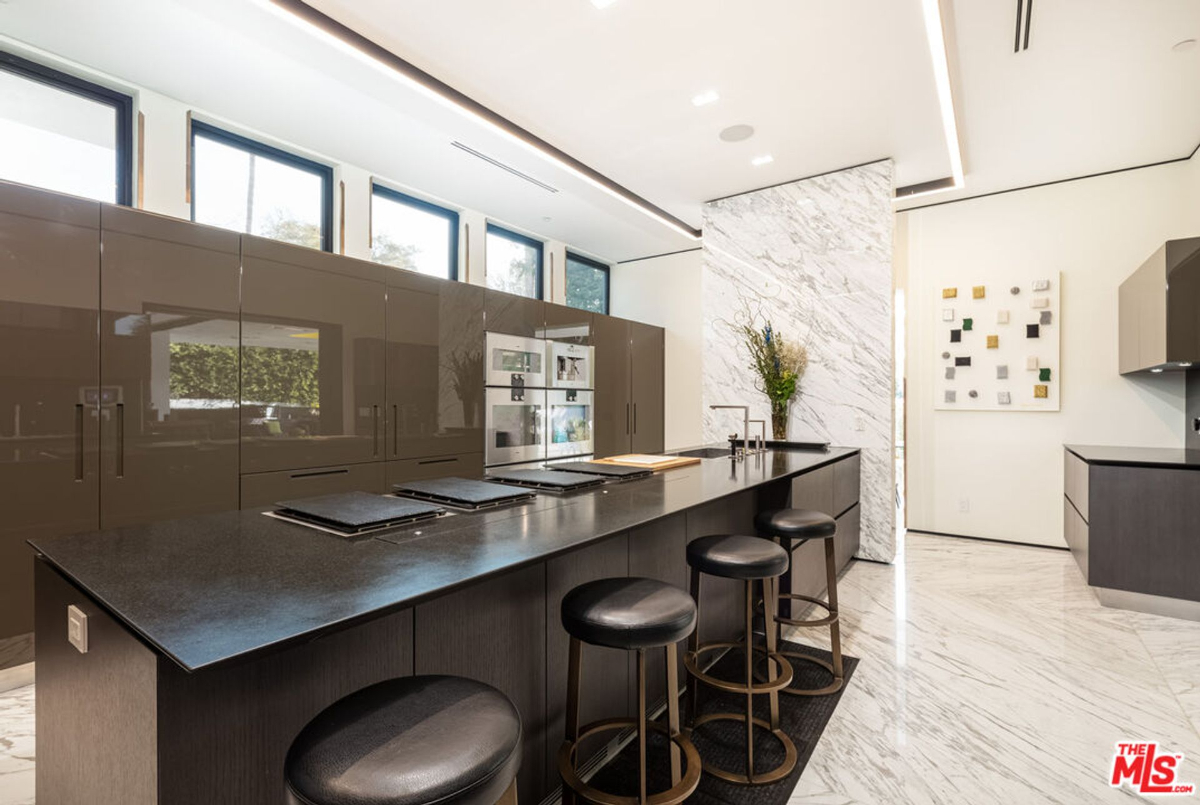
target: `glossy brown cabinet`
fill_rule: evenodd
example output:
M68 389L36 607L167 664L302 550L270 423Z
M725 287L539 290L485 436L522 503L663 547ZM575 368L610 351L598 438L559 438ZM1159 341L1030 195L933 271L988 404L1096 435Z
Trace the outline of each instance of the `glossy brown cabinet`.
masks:
M387 275L386 458L404 459L483 452L484 442L484 290L476 286L443 280L406 271L390 270Z
M595 316L593 324L595 355L595 449L597 458L634 452L659 453L664 449L665 418L664 405L665 354L664 329L610 316Z
M104 205L101 211L102 228L99 416L101 451L101 528L238 508L239 235L234 233L118 206Z
M544 331L538 335L549 340L588 346L593 345L593 321L595 317L593 313L563 305L546 302L544 308L544 316L545 320Z
M665 358L664 329L636 322L630 322L631 360L630 366L632 398L631 451L635 453L661 453L664 448L664 402Z
M545 304L542 300L529 298L491 289L485 289L485 324L487 332L494 332L525 337L540 337L545 321Z
M384 459L385 291L383 266L262 238L242 236L241 472L260 472L378 461Z
M630 360L631 349L629 321L615 317L595 316L593 329L595 345L594 450L597 458L629 453L631 445L632 415Z
M98 412L98 345L100 204L0 182L0 469L0 641L33 631L32 553L24 541L29 538L96 529L99 509ZM20 663L33 657L21 656L14 659Z
M381 494L385 491L385 467L383 462L370 463L251 474L242 475L240 481L240 507L245 510L272 505L282 501L355 491L363 491Z

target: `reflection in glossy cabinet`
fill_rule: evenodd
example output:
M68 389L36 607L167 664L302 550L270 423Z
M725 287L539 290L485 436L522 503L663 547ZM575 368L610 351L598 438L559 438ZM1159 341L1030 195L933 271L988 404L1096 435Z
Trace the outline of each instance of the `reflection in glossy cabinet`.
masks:
M545 326L543 332L537 335L549 340L588 346L594 343L592 331L594 314L589 311L581 310L567 306L546 302L545 307Z
M595 376L594 419L595 423L594 444L595 454L597 458L629 453L631 445L632 418L629 321L615 317L595 316L593 326L595 345Z
M441 456L482 451L484 444L484 291L480 287L392 269L387 274L387 325L386 454L389 459Z
M238 427L237 406L239 245L238 234L107 204L102 207L100 415L101 431L101 527L110 527L238 507Z
M369 462L383 459L385 297L383 283L383 266L260 238L243 236L241 409L242 473Z
M99 204L0 182L0 491L0 639L32 631L32 554L25 539L95 529L98 516L98 463L97 448Z
M533 299L490 289L485 289L486 331L526 337L539 337L545 322L545 303L539 299Z

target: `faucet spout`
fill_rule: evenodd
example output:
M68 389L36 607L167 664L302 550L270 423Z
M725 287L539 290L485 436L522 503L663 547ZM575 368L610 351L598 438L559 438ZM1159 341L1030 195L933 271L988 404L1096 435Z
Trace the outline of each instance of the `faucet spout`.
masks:
M749 406L745 405L720 404L716 405L710 405L710 410L725 409L743 410L743 456L748 455L750 451L749 422L750 424L749 411Z

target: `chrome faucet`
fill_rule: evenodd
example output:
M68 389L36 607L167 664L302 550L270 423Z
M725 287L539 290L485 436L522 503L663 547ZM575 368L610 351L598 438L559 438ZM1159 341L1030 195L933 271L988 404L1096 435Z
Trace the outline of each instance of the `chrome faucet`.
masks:
M743 443L742 456L746 455L750 452L749 431L749 406L743 405L710 405L710 410L725 409L729 409L742 410L744 415Z
M765 420L761 419L754 419L752 420L748 420L748 424L754 424L756 423L760 425L760 433L756 443L757 445L755 452L758 453L766 453L765 440Z

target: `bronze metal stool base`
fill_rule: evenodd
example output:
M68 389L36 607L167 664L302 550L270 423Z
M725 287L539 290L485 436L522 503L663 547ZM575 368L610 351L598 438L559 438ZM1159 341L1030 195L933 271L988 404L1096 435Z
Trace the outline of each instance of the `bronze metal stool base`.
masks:
M612 718L589 723L580 730L576 741L563 741L557 756L558 770L564 785L585 801L599 805L640 805L640 798L633 796L620 796L599 790L585 782L579 777L574 767L575 753L580 741L595 734L638 727L638 720L631 718ZM680 782L665 791L648 795L645 801L646 805L678 805L687 799L695 790L700 780L702 765L698 752L685 732L672 736L667 725L648 721L645 727L665 735L683 754L686 770Z
M745 642L712 642L703 644L684 653L684 664L688 674L708 686L727 692L741 694L766 694L786 689L793 679L794 675L792 667L780 652L768 652L758 647L754 651L763 652L778 664L780 676L772 682L763 682L748 688L745 682L734 682L718 679L701 670L699 661L702 655L709 652L724 649L745 649Z
M779 616L775 617L777 623L800 627L816 627L828 625L839 622L839 613L831 610L830 606L827 602L814 597L793 593L779 593L779 599L797 600L813 604L824 609L827 613L825 617L809 620L801 620Z
M781 693L798 696L820 696L832 694L838 692L844 686L844 676L838 674L833 664L826 660L797 652L782 651L776 653L795 661L803 661L819 666L828 671L833 678L832 682L823 688L815 689L807 689L786 687L780 690ZM769 656L762 647L756 646L755 650L756 654L763 655L764 660ZM755 679L762 681L766 675L760 670L755 670Z
M767 730L778 740L785 750L785 759L775 768L763 773L744 774L732 772L718 767L708 762L703 762L703 770L709 774L730 783L747 786L774 783L790 775L797 765L798 753L795 744L782 729L772 729L770 723L763 719L756 717L752 719L754 726ZM747 715L743 713L711 713L696 719L688 732L691 734L704 725L716 721L732 721L742 724L746 723Z

